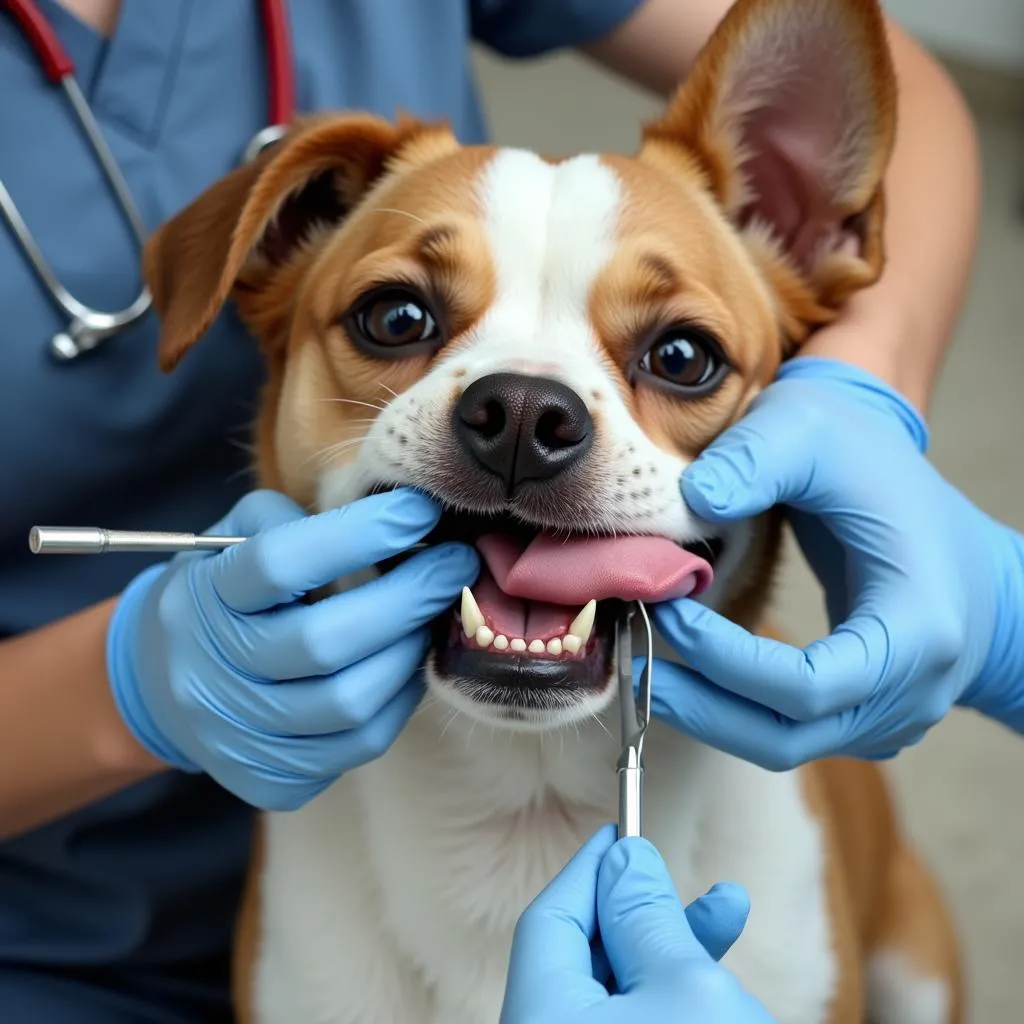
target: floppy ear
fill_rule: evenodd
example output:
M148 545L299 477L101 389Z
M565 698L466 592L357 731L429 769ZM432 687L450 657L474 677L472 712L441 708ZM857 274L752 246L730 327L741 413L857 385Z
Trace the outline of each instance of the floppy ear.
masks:
M419 133L445 129L402 117L395 126L375 117L360 114L348 116L325 115L302 124L251 164L244 165L222 178L164 224L150 237L143 254L143 273L162 325L157 358L162 370L169 371L210 326L236 285L255 302L274 275L286 267L321 230L338 225L385 173L402 148Z
M745 235L781 300L788 334L800 336L814 323L828 322L849 295L873 282L882 271L884 207L882 185L895 135L896 85L881 11L876 0L739 0L723 19L661 118L645 126L641 152L663 164L667 158L697 170L728 217Z

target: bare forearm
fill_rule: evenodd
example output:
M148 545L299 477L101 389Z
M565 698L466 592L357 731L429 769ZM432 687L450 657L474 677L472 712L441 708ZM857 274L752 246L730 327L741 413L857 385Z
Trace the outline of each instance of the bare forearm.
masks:
M974 254L979 210L979 152L972 120L960 93L939 64L890 20L890 42L899 85L898 129L895 148L886 181L887 265L876 286L858 293L835 323L817 333L802 351L842 359L877 374L899 390L925 412L968 284ZM687 73L701 47L732 4L726 0L648 0L620 29L585 49L588 56L646 88L668 96Z
M961 95L941 67L902 32L891 28L890 36L901 88L896 144L886 183L886 269L876 285L854 296L839 321L815 334L803 351L835 357L858 365L887 380L925 414L970 280L979 218L980 178L978 148L973 122Z
M104 643L113 602L108 602L44 628L0 643L0 839L21 833L103 797L160 770L161 765L136 744L118 714L107 682Z

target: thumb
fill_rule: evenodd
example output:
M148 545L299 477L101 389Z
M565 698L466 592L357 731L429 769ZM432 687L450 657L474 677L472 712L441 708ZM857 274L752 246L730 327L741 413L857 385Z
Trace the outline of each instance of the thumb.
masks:
M688 922L695 936L711 957L718 962L737 941L745 926L750 908L749 898L743 886L729 883L721 883L714 886L705 894L689 904L685 911Z
M602 943L619 992L626 993L638 987L675 981L682 966L689 961L709 961L709 954L695 935L678 897L664 862L654 846L644 839L630 838L617 842L605 857L598 878L597 911Z
M818 489L821 483L816 463L816 446L822 435L790 404L787 409L770 387L740 420L715 439L682 474L681 485L684 499L696 515L709 522L734 520L756 515L778 504L806 507L816 499L811 489Z

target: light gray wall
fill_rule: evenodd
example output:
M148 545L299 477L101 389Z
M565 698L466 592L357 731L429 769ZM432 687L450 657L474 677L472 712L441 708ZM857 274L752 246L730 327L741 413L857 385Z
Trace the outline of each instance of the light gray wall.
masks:
M883 5L891 16L925 44L955 57L1011 71L1024 71L1024 0L883 0Z

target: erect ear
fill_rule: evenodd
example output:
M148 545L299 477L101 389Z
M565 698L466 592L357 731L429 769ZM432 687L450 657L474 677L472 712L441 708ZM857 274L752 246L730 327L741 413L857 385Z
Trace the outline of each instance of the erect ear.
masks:
M873 282L883 269L883 180L895 135L896 85L881 11L876 0L738 0L725 16L661 118L645 126L642 151L662 159L672 154L700 172L717 201L763 259L794 332L833 318L840 304L854 291Z
M143 253L143 273L162 325L157 358L162 369L169 372L211 324L235 287L257 293L274 273L286 265L318 231L339 224L388 170L403 148L420 134L447 131L443 125L427 125L410 118L401 118L395 126L370 115L321 116L301 124L256 160L223 177L162 225L150 238Z

